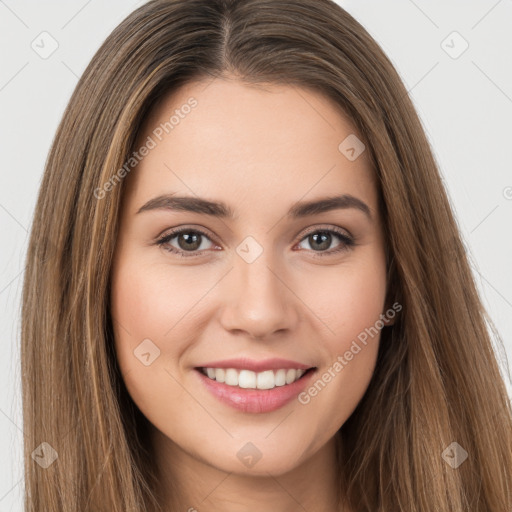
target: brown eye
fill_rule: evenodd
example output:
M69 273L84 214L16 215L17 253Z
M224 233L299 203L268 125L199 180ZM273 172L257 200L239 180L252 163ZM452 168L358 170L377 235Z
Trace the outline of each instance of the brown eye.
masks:
M331 234L327 232L319 232L308 236L308 240L313 250L325 250L329 248L332 242L332 238L333 238Z
M213 246L213 244L207 234L199 230L187 228L174 231L165 235L155 243L170 252L178 254L181 256L199 256L204 251L212 247L208 247L208 243L204 243L207 239Z
M333 254L344 250L348 250L355 245L354 240L343 232L333 229L326 229L322 230L318 229L313 231L303 237L300 243L307 241L312 251L316 252L318 256ZM328 250L336 240L338 240L338 244L334 246L334 249Z
M201 244L201 239L202 235L194 232L183 232L175 236L177 240L180 249L189 250L195 250L199 248Z

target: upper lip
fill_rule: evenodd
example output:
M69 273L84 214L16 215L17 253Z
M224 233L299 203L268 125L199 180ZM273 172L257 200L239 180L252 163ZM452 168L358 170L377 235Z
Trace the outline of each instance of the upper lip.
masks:
M256 372L260 372L268 370L287 369L302 369L306 370L312 368L313 366L300 363L295 361L278 358L273 358L261 360L253 360L246 358L235 358L231 359L221 360L209 362L199 365L198 368L229 368L250 370Z

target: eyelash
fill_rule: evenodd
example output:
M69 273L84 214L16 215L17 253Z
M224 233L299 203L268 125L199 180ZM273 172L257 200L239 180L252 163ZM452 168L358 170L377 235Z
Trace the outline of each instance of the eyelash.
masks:
M211 238L207 233L198 228L183 228L174 230L166 234L157 240L156 244L165 250L181 257L199 257L203 256L202 251L196 251L188 253L171 246L165 246L168 242L177 236L183 233L190 233L199 234L209 239L210 241ZM301 239L297 242L299 243L308 237L316 233L332 233L339 237L341 242L339 246L333 250L325 251L314 251L314 257L323 257L344 251L349 251L356 245L355 240L337 228L322 229L318 228L303 235Z

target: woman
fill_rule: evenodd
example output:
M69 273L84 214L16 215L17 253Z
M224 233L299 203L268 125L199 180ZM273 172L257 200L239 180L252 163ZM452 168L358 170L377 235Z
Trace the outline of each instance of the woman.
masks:
M155 0L136 10L108 37L81 78L64 115L48 159L31 234L23 299L22 351L25 436L26 510L186 510L435 511L510 511L512 504L512 413L486 327L488 319L479 299L450 205L424 132L399 76L374 40L350 15L330 0Z

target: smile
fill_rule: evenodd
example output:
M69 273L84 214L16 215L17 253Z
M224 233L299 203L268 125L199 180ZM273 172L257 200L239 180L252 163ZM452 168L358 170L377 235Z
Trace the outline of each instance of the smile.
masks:
M200 368L200 371L209 378L226 385L246 389L252 389L267 390L275 387L288 385L293 383L301 378L307 370L301 369L286 369L268 370L260 372L256 372L244 369L241 370L232 368Z
M210 366L206 367L196 367L195 372L205 390L221 403L244 413L268 413L279 409L292 402L306 388L317 373L317 367L307 369L281 368L256 372L252 370L229 368L217 368Z

